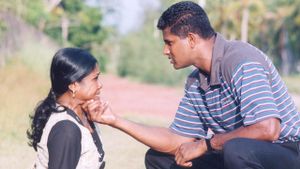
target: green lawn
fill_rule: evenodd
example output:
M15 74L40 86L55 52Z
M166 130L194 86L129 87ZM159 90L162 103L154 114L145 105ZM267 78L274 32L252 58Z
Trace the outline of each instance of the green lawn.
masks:
M292 93L299 95L300 95L300 75L292 75L294 76L289 76L283 77L283 79L285 83L288 87L288 90Z

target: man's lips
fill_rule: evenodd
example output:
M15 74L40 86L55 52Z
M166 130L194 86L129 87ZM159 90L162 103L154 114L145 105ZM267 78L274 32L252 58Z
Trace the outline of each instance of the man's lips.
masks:
M173 61L172 57L168 57L168 59L169 59L171 64L174 64L174 59Z

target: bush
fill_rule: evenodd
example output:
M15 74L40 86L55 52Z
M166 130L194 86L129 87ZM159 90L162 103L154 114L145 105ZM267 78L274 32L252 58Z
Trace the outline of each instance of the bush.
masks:
M154 31L158 31L153 26L145 25L145 28L140 32L133 33L124 38L121 42L120 56L117 69L120 76L127 76L134 77L144 82L151 83L161 83L169 85L176 85L183 84L185 79L187 75L190 70L186 69L182 71L175 71L167 58L167 57L162 55L162 49L163 45L162 38L154 36Z

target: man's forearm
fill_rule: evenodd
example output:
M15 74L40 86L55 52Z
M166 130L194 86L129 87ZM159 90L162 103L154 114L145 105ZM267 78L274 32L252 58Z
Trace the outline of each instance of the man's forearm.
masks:
M228 133L218 134L215 135L211 140L211 144L213 148L218 150L222 149L224 144L228 141L234 138L248 138L260 140L271 141L277 140L280 134L280 123L278 119L274 118L270 118L268 119L267 119L252 125L244 127L241 127L235 130Z
M180 136L172 132L168 128L160 127L149 126L137 123L118 117L115 123L111 125L113 127L121 130L128 134L140 142L158 151L174 154L176 150L176 148L182 144L182 143L187 142L193 141L193 139Z

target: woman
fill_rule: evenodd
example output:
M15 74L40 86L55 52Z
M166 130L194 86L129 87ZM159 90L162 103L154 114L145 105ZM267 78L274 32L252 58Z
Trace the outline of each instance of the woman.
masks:
M68 169L82 168L93 169L104 168L104 153L101 141L92 122L88 120L83 108L86 103L93 101L100 93L101 85L98 78L100 73L96 59L89 53L81 49L75 48L63 48L56 53L52 61L50 70L51 84L51 88L47 97L38 105L32 118L31 130L27 132L30 142L29 144L37 151L37 156L35 168ZM93 108L89 107L89 111L93 109L97 109L97 107Z

